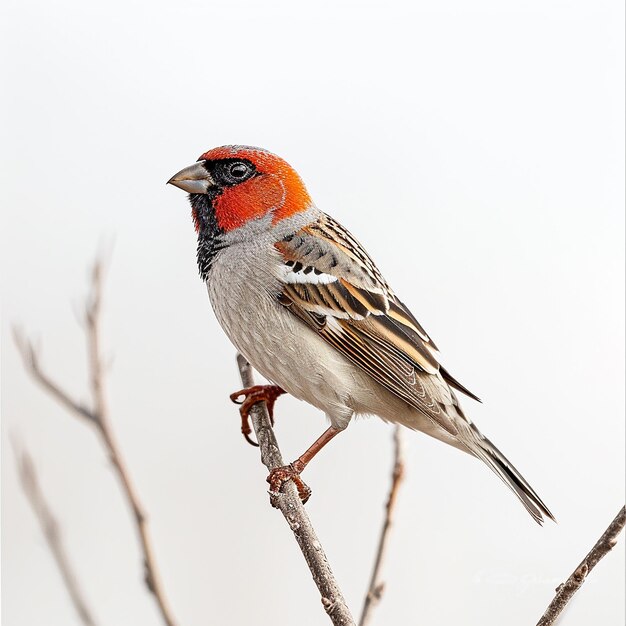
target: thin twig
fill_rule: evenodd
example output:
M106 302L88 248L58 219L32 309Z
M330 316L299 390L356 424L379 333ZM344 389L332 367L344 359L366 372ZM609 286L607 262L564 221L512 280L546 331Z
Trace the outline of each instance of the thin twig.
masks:
M18 450L18 446L13 443L17 470L23 491L28 500L41 528L48 546L60 573L65 587L82 624L86 626L96 626L96 622L86 601L63 542L62 535L56 518L49 506L41 489L35 467L31 457L25 449Z
M74 413L79 417L95 423L96 418L91 410L84 406L78 401L74 399L46 374L40 366L39 355L32 342L26 339L18 328L13 328L13 335L15 343L20 354L27 372L52 396L64 406L69 412Z
M297 488L291 480L283 485L280 493L274 497L275 505L279 508L292 530L320 593L323 606L333 623L338 626L354 626L355 624L332 572L326 556L298 494ZM260 449L262 463L270 470L285 465L272 428L265 403L258 403L251 408L250 415L252 423ZM243 386L247 388L254 385L252 369L250 365L242 355L237 355L237 362Z
M618 537L626 523L626 507L623 507L598 541L566 581L556 589L556 595L539 621L537 626L550 626L555 623L558 617L577 591L581 587L589 573L604 556L616 545Z
M390 531L393 523L393 517L399 488L404 476L404 454L401 427L397 424L394 429L393 439L394 443L394 460L389 493L385 509L385 517L382 527L370 583L365 599L358 626L366 626L370 621L374 608L380 600L384 591L384 583L381 579L381 570L387 548Z
M87 344L89 377L92 400L92 408L87 408L75 400L45 373L40 365L39 354L35 347L18 332L14 332L17 347L22 357L25 367L34 380L38 383L72 413L93 423L107 452L110 461L120 481L123 493L133 514L142 554L145 585L153 595L164 623L168 626L177 625L165 595L156 564L146 516L111 428L104 386L104 371L100 345L100 319L102 296L103 262L98 259L94 265L91 278L91 290L86 302L85 329Z

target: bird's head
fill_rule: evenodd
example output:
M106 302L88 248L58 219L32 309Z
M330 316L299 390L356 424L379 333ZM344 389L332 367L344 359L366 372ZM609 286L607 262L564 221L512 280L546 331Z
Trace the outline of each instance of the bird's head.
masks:
M240 227L251 220L272 214L272 224L306 210L312 206L312 202L303 182L294 169L280 157L260 148L244 146L224 146L209 150L200 156L196 163L178 172L168 182L190 193L190 198L196 230L201 231L207 218L222 232L228 232Z

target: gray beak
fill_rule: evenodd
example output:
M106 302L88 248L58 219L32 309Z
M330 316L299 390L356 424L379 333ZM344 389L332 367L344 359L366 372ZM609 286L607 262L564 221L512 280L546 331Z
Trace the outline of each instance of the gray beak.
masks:
M208 189L215 186L215 182L207 170L204 166L205 161L200 161L183 169L174 175L167 183L180 188L190 193L198 193L202 194L207 193Z

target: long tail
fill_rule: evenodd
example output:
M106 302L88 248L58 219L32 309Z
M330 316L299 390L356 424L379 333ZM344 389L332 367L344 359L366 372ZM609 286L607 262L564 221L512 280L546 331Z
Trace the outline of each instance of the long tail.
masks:
M471 453L485 462L496 475L513 491L536 522L542 525L544 521L544 515L551 520L556 521L553 515L535 491L517 470L490 440L483 436L474 425L470 423L467 434L470 441L466 441L465 437L461 440L469 449Z

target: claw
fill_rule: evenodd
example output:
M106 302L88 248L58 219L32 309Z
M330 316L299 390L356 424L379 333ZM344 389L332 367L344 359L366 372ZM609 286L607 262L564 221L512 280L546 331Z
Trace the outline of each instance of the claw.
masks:
M241 405L245 400L245 394L240 391L232 394L230 396L231 401L236 404ZM238 398L243 396L243 400L239 401Z
M246 422L246 426L242 425L241 431L244 437L249 444L255 447L259 447L259 444L250 437L251 431L250 427Z
M303 504L307 502L312 494L311 490L300 477L300 472L302 470L297 468L298 463L297 461L289 465L275 468L274 468L267 477L267 481L270 486L270 500L273 507L277 508L276 496L280 493L282 485L287 481L292 480L298 489L298 493Z
M241 431L247 442L254 446L258 447L258 443L253 441L250 437L252 430L249 421L249 413L252 406L259 402L266 402L272 426L274 425L273 410L276 399L286 392L281 388L274 385L259 385L240 390L230 395L231 402L240 405L241 427Z

